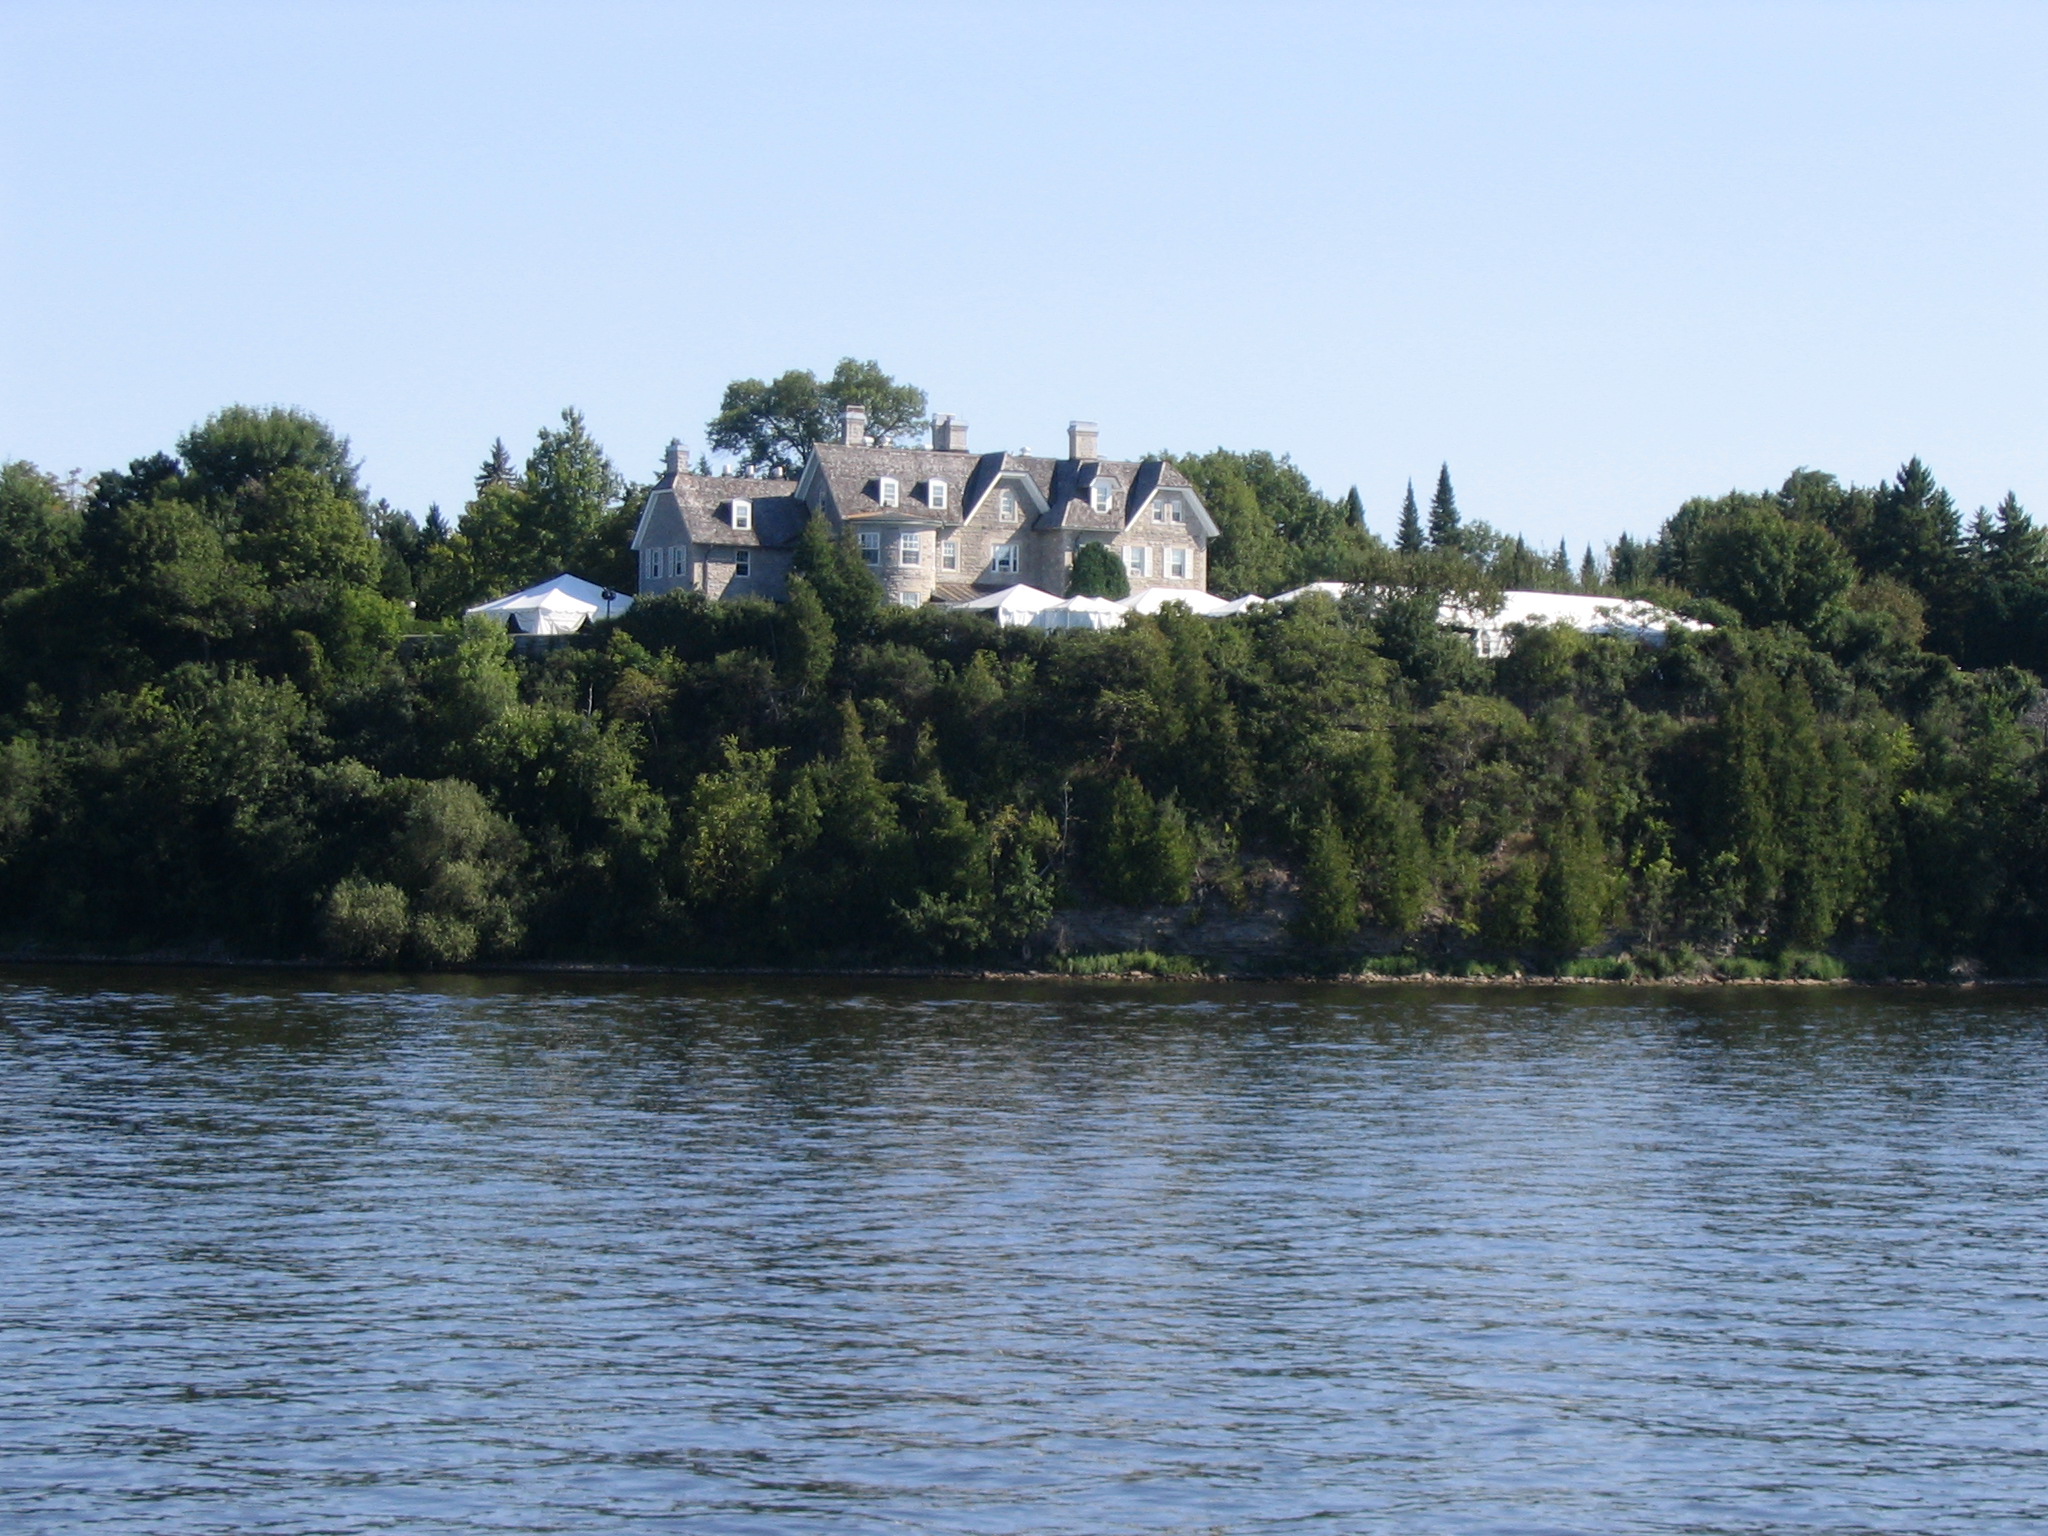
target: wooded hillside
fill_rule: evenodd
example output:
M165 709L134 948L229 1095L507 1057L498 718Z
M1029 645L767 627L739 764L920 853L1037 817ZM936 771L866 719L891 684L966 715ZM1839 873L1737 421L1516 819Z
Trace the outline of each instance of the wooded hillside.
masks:
M1871 489L1800 470L1777 491L1687 502L1651 541L1545 555L1458 514L1447 469L1407 551L1372 536L1355 495L1325 499L1282 457L1221 452L1177 457L1221 523L1214 586L1256 591L1328 576L1374 584L1373 596L1304 600L1214 622L1173 609L1108 633L999 630L978 615L886 609L860 561L809 529L787 606L664 597L547 651L518 652L503 631L448 618L467 602L567 568L611 580L639 499L570 412L518 471L500 444L454 527L369 502L338 436L303 414L231 408L163 452L74 487L17 462L0 474L0 938L16 950L196 952L426 964L518 957L742 964L1046 960L1055 912L1074 907L1273 908L1288 924L1266 958L1274 969L1349 968L1369 953L1546 970L1618 957L1654 973L1715 955L1786 968L1940 971L1958 959L2019 968L2048 953L2048 844L2039 670L2048 666L2048 550L2015 500L1967 524L1918 461ZM1652 594L1720 626L1657 650L1553 628L1528 632L1497 662L1435 624L1441 594L1536 585Z

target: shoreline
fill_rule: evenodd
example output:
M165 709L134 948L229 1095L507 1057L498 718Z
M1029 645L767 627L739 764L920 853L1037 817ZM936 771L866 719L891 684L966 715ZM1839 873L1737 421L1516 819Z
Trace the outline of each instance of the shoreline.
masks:
M951 966L700 966L643 962L557 961L499 961L437 967L366 966L321 959L257 958L173 951L126 955L16 953L0 953L0 970L113 968L318 973L368 977L606 976L624 979L675 976L711 981L776 979L938 981L1002 984L1245 986L1313 986L1491 988L1796 988L1951 989L2048 987L2048 973L2016 976L1956 975L1944 977L1739 977L1700 973L1666 976L1592 977L1531 974L1470 975L1424 972L1396 975L1367 972L1246 972L1206 971L1166 974L1140 969L1086 973Z

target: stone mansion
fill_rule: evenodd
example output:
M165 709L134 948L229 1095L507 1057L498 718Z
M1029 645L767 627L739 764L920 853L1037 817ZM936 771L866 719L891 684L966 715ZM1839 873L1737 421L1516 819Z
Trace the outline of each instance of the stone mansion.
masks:
M680 442L670 444L665 471L648 496L632 541L639 558L639 594L654 595L683 588L713 597L784 598L797 534L808 516L824 516L836 535L850 529L891 601L906 606L962 601L1020 583L1063 594L1075 551L1082 543L1107 543L1122 559L1134 595L1151 588L1206 590L1207 545L1219 532L1189 481L1168 463L1101 460L1093 423L1071 423L1066 458L968 450L966 425L944 415L934 419L929 449L870 445L861 408L844 411L840 441L814 444L797 481L691 474Z

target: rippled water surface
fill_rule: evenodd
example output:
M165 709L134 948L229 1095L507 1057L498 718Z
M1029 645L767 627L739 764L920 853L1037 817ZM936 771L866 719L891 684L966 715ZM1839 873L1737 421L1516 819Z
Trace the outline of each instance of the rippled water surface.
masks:
M2004 1531L2048 1521L2048 1004L2037 994L943 987L913 984L492 981L369 984L307 977L17 972L0 980L0 1528L24 1532L1267 1532Z

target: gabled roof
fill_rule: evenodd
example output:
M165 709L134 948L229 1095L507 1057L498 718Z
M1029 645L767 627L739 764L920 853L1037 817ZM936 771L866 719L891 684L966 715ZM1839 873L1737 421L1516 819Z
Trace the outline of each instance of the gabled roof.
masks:
M977 465L978 455L928 449L858 446L834 443L816 443L806 469L805 484L815 475L821 478L832 506L842 521L910 522L941 526L957 526L961 520L960 503ZM898 506L885 508L878 498L879 482L884 476L896 479L899 489ZM928 504L926 487L933 478L947 482L947 508L935 509Z
M1172 463L1161 460L1148 460L1139 464L1129 486L1126 499L1132 519L1143 513L1156 493L1162 490L1178 491L1192 514L1190 524L1204 540L1219 537L1220 531L1191 483Z
M1034 466L1049 466L1051 462L999 451L981 455L962 502L961 512L963 520L978 511L1003 479L1014 478L1025 487L1034 520L1046 510L1045 486L1049 481L1049 470L1034 470Z
M1175 466L1162 461L1073 460L1003 452L972 454L927 449L821 443L814 446L801 483L806 489L820 483L841 521L917 522L941 528L958 525L977 512L1005 478L1013 477L1027 487L1033 504L1027 528L1092 530L1112 536L1122 532L1162 488L1180 492L1191 510L1190 527L1201 537L1212 540L1219 532L1191 483ZM948 482L948 506L942 510L929 507L925 488L934 477ZM1100 478L1115 485L1109 509L1098 513L1091 503L1092 486ZM894 508L883 507L878 498L879 482L885 475L898 481L900 503Z
M673 510L681 519L692 543L720 547L781 547L794 543L807 511L796 495L797 483L788 480L675 473L662 475L650 492L632 541L632 548L642 548L652 519L663 510ZM753 514L751 529L735 529L731 522L731 504L736 498L751 501Z

